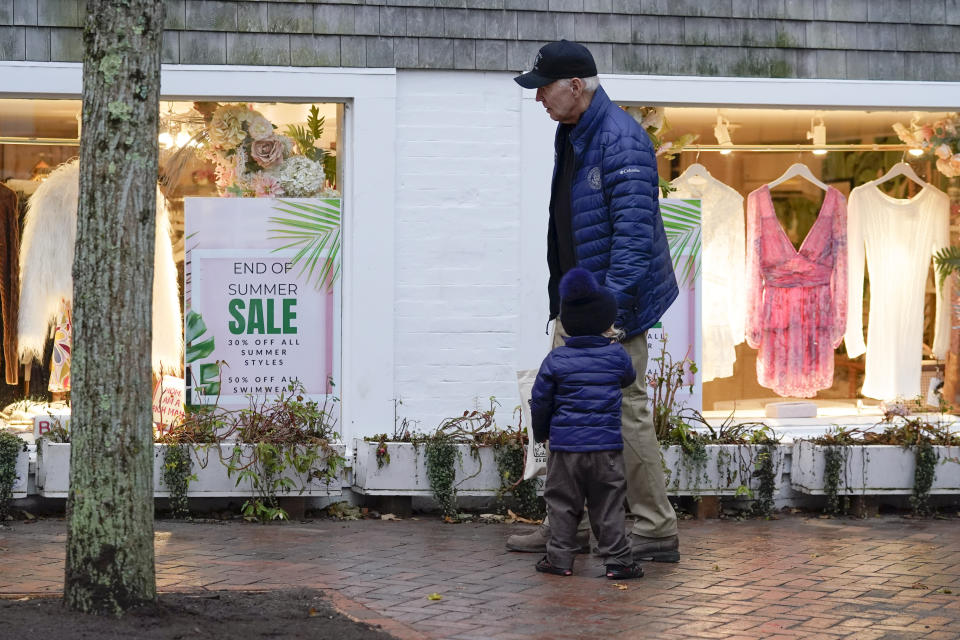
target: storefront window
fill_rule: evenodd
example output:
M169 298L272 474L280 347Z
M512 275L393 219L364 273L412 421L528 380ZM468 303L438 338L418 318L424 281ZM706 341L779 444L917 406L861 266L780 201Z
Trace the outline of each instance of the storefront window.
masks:
M735 411L737 418L777 417L768 407L791 399L811 402L818 417L881 414L898 400L914 404L915 409L936 409L930 380L939 376L949 331L949 296L937 285L932 266L934 252L949 243L949 224L958 218L947 194L951 182L936 169L936 158L913 156L893 131L894 123L931 123L949 114L926 112L661 107L657 109L626 108L657 133L662 145L658 171L674 191L667 197L701 200L702 228L697 247L701 259L699 365L702 381L702 406L707 417L724 418ZM870 185L895 165L907 160L922 182L902 176ZM796 176L777 182L796 163L809 169L809 179ZM668 226L678 220L669 209L663 213ZM802 148L807 145L825 146L815 151ZM839 319L849 310L851 323ZM855 339L861 332L867 345Z
M287 337L287 366L298 343L324 349L318 378L337 378L339 367L339 248L342 170L336 159L342 148L343 105L338 103L218 102L163 101L161 105L159 139L161 204L170 223L170 246L174 267L169 275L169 291L162 304L180 306L171 313L173 331L182 334L183 294L190 295L189 267L185 269L189 223L185 218L185 202L191 198L236 198L302 202L332 213L325 218L328 240L321 250L298 251L311 241L292 232L298 211L271 210L269 224L260 219L263 239L273 238L258 260L283 263L283 283L242 282L247 291L262 290L267 293L244 300L245 341L250 343L231 364L239 370L242 359L275 365L283 361L279 348L254 350L255 332L292 331L297 321L307 321L307 310L323 319L320 326L301 327L298 338ZM57 261L57 256L37 253L43 237L65 233L63 225L45 224L38 214L51 207L33 197L54 170L79 155L81 100L0 99L0 180L16 197L9 200L15 208L5 219L21 230L22 281L31 291L21 297L21 333L39 336L33 357L20 358L13 352L3 354L4 362L23 360L8 367L7 385L0 385L0 407L22 399L67 401L70 387L68 362L63 362L63 345L69 344L69 302L72 265ZM261 255L247 246L230 244L231 230L243 228L242 209L237 209L240 218L220 229L218 251L244 256ZM277 365L277 378L269 385L256 385L238 373L237 397L280 387L282 365ZM60 292L42 291L32 284L52 275L65 283ZM316 300L291 302L299 288L324 291ZM5 342L18 332L16 310L4 320ZM184 377L182 362L172 364L167 357L161 372ZM37 208L37 223L23 229L27 205ZM56 339L50 339L49 324L56 326ZM48 296L60 296L64 300L48 304ZM55 317L48 317L48 308L59 309ZM303 334L310 329L316 332L309 339ZM248 207L252 215L267 216ZM217 336L224 348L227 338ZM234 283L223 282L224 291ZM300 353L298 361L311 356ZM31 412L24 404L24 417Z

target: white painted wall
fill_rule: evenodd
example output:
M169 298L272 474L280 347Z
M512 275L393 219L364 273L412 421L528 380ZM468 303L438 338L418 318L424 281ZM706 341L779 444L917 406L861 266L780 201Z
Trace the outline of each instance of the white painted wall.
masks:
M491 395L501 403L499 425L516 424L511 414L518 401L515 373L519 366L537 367L549 344L543 330L547 320L545 243L550 166L552 162L552 126L544 115L546 139L540 150L541 162L534 168L521 166L521 147L525 143L522 91L507 73L419 71L397 72L397 154L395 248L395 335L396 397L403 401L398 414L420 422L420 430L434 429L444 417L459 415L478 404L485 408ZM539 330L532 335L523 329L533 317ZM538 266L530 281L526 279L531 262ZM539 354L535 361L523 356L530 350ZM530 202L526 197L529 192L539 194ZM526 341L538 344L528 350ZM542 282L540 289L529 282Z

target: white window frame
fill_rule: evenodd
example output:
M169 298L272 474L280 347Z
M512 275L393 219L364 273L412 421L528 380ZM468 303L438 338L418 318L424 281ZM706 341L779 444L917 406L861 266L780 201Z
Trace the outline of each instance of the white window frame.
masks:
M338 150L343 169L344 230L342 235L341 376L335 392L342 398L341 431L349 447L354 434L383 430L393 420L394 372L394 235L396 69L309 68L187 65L162 65L161 100L218 100L338 102L345 103L342 148ZM0 98L82 99L82 63L0 62Z
M954 111L960 103L960 83L856 80L740 78L717 77L637 76L611 74L600 76L602 86L613 101L649 105L742 107L768 107L822 109L944 110Z

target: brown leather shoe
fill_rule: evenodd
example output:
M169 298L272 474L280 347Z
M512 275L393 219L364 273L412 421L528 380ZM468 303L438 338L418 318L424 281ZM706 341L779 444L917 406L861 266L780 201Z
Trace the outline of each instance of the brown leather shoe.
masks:
M506 545L508 550L531 553L545 553L547 540L549 539L550 531L549 526L541 524L537 529L529 533L523 534L516 534L509 536ZM578 531L576 540L580 546L579 553L589 553L589 531Z
M632 549L632 556L635 561L678 562L680 558L679 549L679 540L677 535L658 538L650 538L631 533L629 537Z

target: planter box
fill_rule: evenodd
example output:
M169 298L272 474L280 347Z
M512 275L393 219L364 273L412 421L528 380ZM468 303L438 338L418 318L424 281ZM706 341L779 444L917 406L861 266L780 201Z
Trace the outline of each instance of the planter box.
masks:
M69 488L70 452L71 447L69 443L52 443L42 439L38 445L37 458L36 487L40 494L45 497L60 498L67 498Z
M33 417L33 435L36 440L48 433L55 427L61 427L69 431L71 413L69 408L57 409Z
M249 479L245 478L237 482L240 476L239 470L228 476L228 465L236 444L222 443L218 445L190 447L192 466L191 473L197 477L189 483L188 497L233 497L250 496L254 494L252 483ZM294 497L303 496L338 496L342 494L342 481L339 476L327 482L314 478L302 477L290 468L284 474L284 478L289 478L295 483L295 488L281 492L277 495ZM169 497L169 491L162 481L161 469L164 463L164 452L167 445L159 445L155 446L154 467L154 496L159 497ZM252 444L241 444L241 466L251 460ZM333 446L340 457L344 456L345 447L342 443Z
M698 466L683 457L679 446L662 447L663 460L668 481L667 492L673 495L717 495L734 496L742 485L756 491L759 487L759 479L751 477L757 457L764 447L748 445L708 445L706 462ZM365 495L387 495L432 497L426 470L426 457L423 445L416 449L412 443L387 442L390 462L378 467L376 456L377 443L358 439L354 440L354 490ZM478 460L471 457L469 445L458 445L460 458L455 467L458 496L494 496L500 487L500 481L492 447L480 447ZM773 446L775 490L779 491L782 481L786 446Z
M425 447L421 444L417 447L410 443L386 442L391 461L378 468L376 456L377 443L357 438L354 442L355 456L353 470L353 487L357 492L368 495L418 496L433 497L427 476ZM469 445L457 445L459 454L455 468L456 488L458 496L494 496L500 488L500 479L492 447L479 447L479 458L472 457Z
M26 445L19 451L15 465L15 470L16 476L12 488L12 498L17 499L27 497L29 469L29 451Z
M233 443L207 446L191 447L192 473L198 478L190 483L188 495L192 497L225 497L254 495L250 481L244 480L237 485L238 474L228 477L227 465L234 448ZM70 444L50 443L42 440L38 453L37 475L36 482L39 492L45 497L67 497L69 486ZM280 495L299 496L336 496L342 493L342 481L337 478L328 483L313 479L307 483L291 470L285 475L293 479L298 488ZM164 445L154 445L154 468L153 472L154 494L158 497L167 497L170 493L160 480ZM344 444L333 445L340 455L344 456ZM299 487L305 487L303 493L299 492ZM249 449L253 445L240 445Z
M767 447L759 445L706 445L706 460L699 463L684 455L679 445L661 446L661 450L668 495L737 496L750 497L745 489L756 492L761 482L753 475L759 455L767 451ZM773 445L772 450L775 493L780 491L787 447L782 445Z
M858 494L862 495L875 494L907 495L913 493L914 485L915 459L914 449L893 445L855 445L842 447L846 454L839 480L838 493L842 495ZM797 441L793 444L791 478L792 489L806 494L823 495L825 480L825 449L830 448L807 441ZM938 462L930 494L949 494L960 493L960 447L935 446Z
M188 496L195 497L215 497L248 496L254 492L248 480L244 480L237 484L238 474L234 473L233 478L228 475L228 464L233 451L232 443L206 446L189 446L192 466L191 473L197 477L189 483ZM154 467L153 478L154 496L159 497L169 497L169 491L162 481L162 470L166 445L154 445Z

